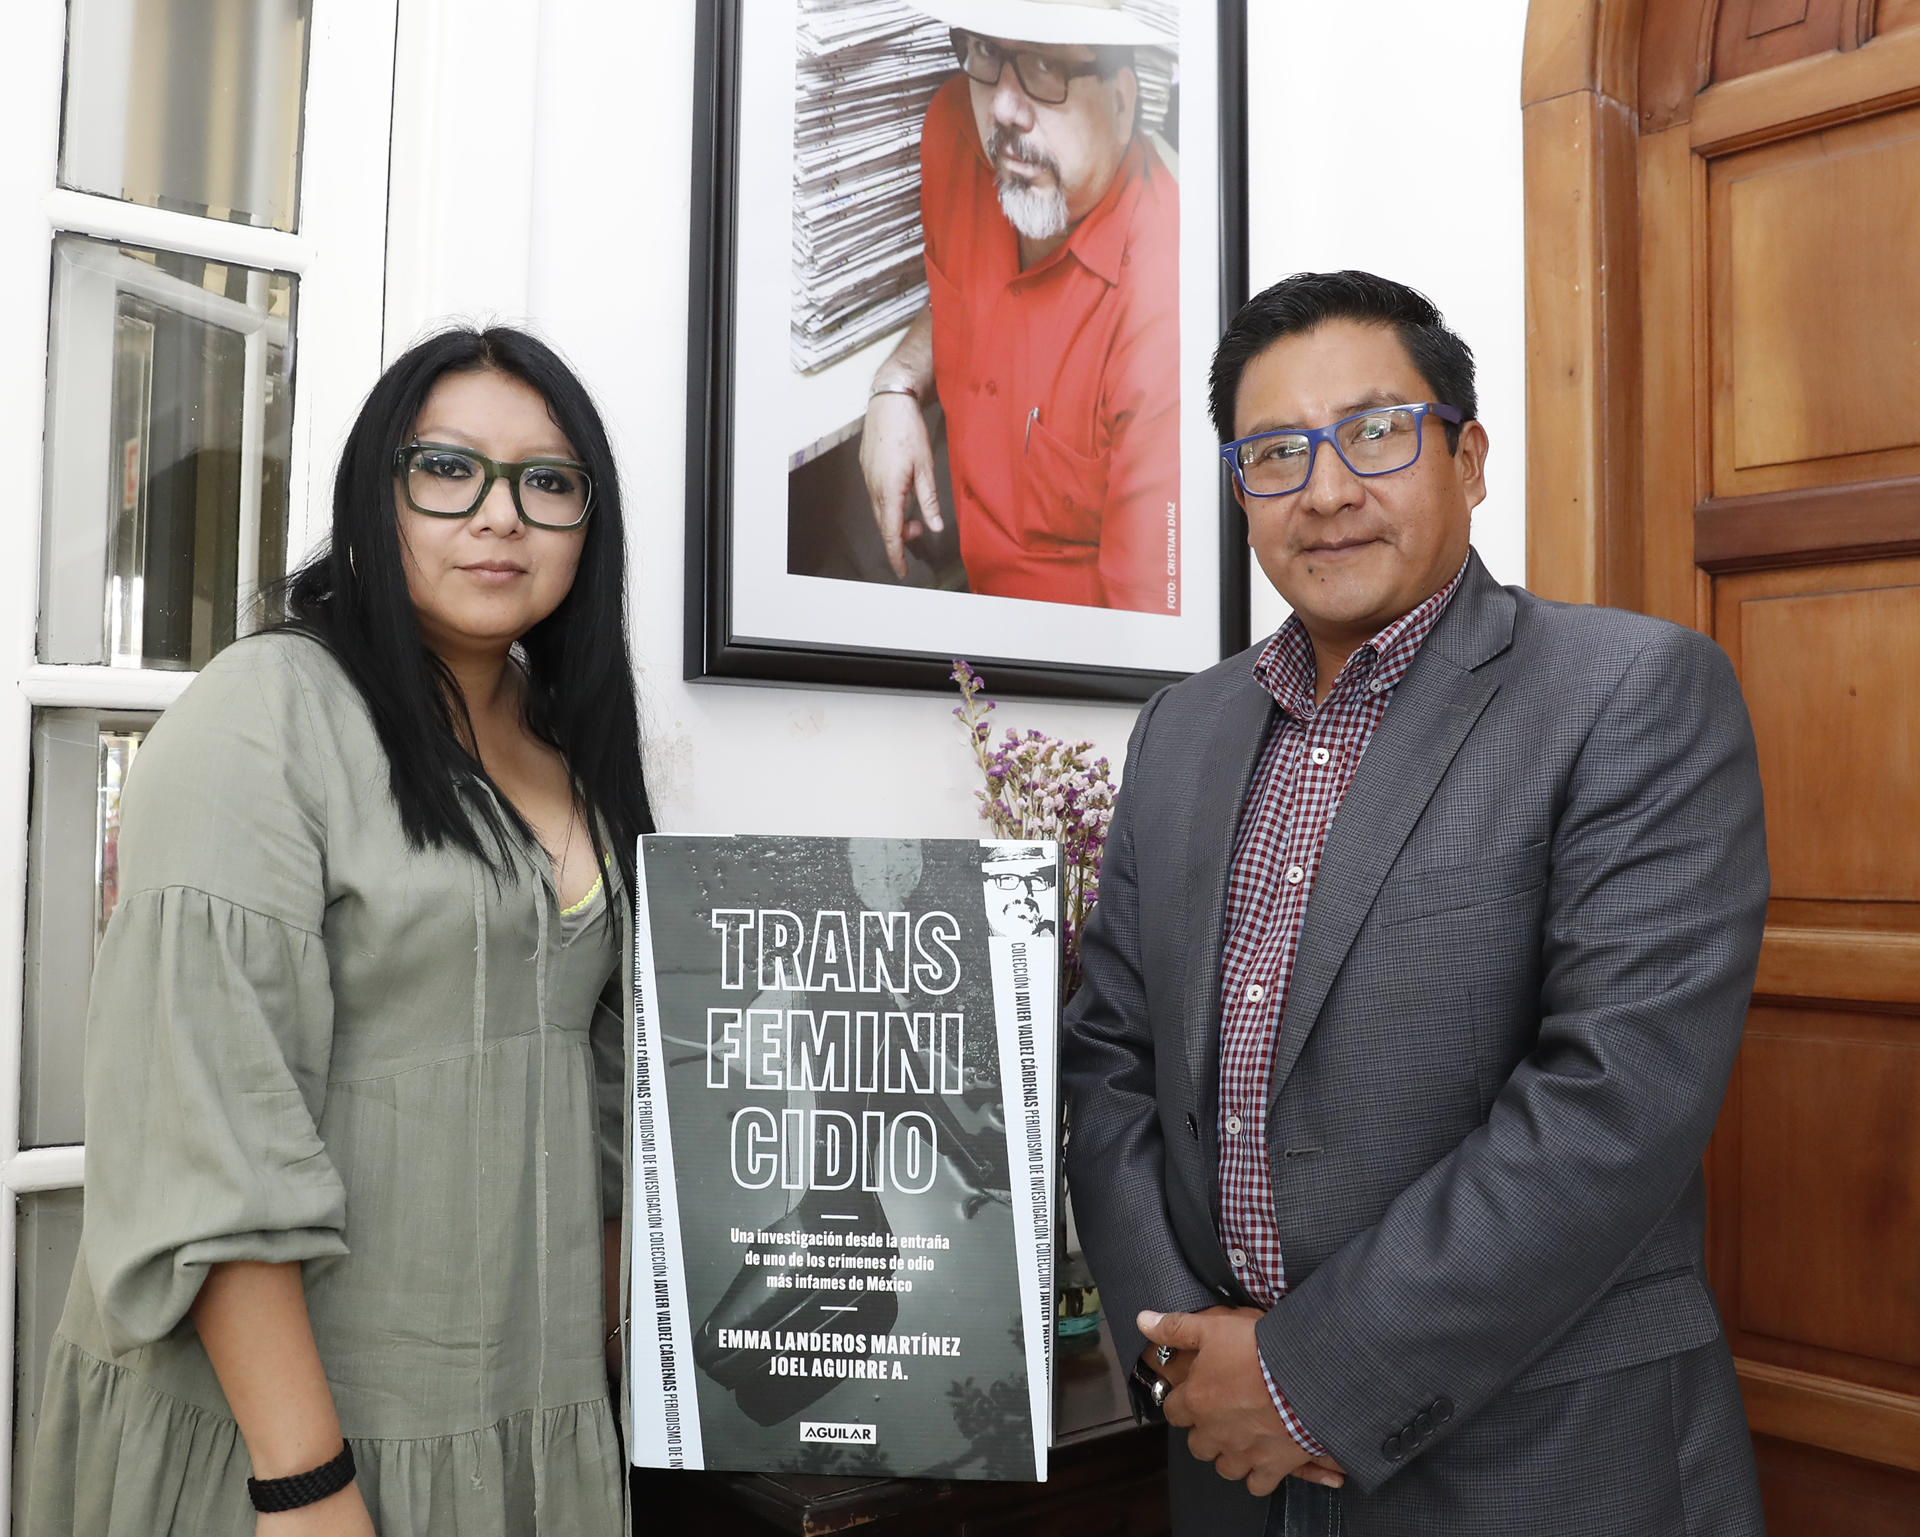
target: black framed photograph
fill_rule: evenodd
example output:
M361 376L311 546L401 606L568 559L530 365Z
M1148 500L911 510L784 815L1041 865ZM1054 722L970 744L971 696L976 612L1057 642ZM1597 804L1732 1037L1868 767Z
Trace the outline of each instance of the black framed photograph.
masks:
M901 688L948 688L952 659L967 658L1000 692L1133 701L1248 644L1245 523L1225 484L1204 398L1208 363L1225 318L1245 298L1244 11L1234 0L713 0L700 6L690 358L687 677Z

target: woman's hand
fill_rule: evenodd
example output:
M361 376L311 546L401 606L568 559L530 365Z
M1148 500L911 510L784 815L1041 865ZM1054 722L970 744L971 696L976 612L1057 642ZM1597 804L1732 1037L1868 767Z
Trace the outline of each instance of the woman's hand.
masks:
M356 1482L319 1501L292 1511L258 1514L256 1529L257 1537L378 1537L359 1488Z
M212 1265L191 1310L194 1325L238 1424L255 1477L269 1480L292 1476L330 1463L342 1450L343 1437L331 1391L312 1335L300 1264L229 1261ZM293 1511L258 1514L257 1537L376 1537L357 1482L322 1500Z

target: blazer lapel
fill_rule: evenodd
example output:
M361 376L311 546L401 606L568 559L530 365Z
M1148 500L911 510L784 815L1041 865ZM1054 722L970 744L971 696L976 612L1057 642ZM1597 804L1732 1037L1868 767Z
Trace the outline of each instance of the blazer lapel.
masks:
M1368 745L1329 832L1304 920L1270 1075L1269 1104L1280 1094L1386 875L1466 737L1499 688L1495 675L1475 670L1510 645L1514 605L1473 554L1462 585L1402 681Z
M1198 778L1187 835L1184 909L1188 917L1188 972L1185 991L1185 1032L1190 1080L1197 1088L1200 1106L1210 1112L1217 1103L1219 1044L1219 995L1227 893L1236 835L1249 787L1276 706L1253 675L1251 661L1224 705L1197 761Z

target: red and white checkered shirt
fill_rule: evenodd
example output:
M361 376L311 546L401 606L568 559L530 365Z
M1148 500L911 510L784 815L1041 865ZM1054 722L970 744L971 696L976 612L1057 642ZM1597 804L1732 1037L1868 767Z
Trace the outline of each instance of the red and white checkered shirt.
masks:
M1304 918L1328 833L1360 760L1401 678L1461 582L1466 563L1450 583L1359 647L1346 662L1324 701L1315 706L1316 662L1310 638L1296 615L1288 619L1255 662L1255 676L1279 706L1243 807L1229 880L1223 955L1218 1125L1222 1238L1237 1280L1260 1305L1271 1309L1288 1289L1273 1203L1266 1125L1270 1069ZM1314 1456L1325 1455L1267 1373L1267 1385L1289 1433Z

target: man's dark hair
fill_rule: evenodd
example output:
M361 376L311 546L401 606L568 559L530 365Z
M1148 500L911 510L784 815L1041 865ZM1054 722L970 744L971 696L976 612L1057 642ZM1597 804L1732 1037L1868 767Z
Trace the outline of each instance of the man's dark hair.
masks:
M1361 270L1298 273L1281 280L1250 299L1231 319L1213 358L1210 374L1210 411L1221 443L1234 437L1234 412L1239 383L1247 365L1275 341L1342 319L1393 327L1435 401L1456 407L1467 421L1477 417L1474 363L1470 348L1445 322L1429 298L1408 286ZM1450 454L1457 449L1461 427L1448 422L1445 435Z

